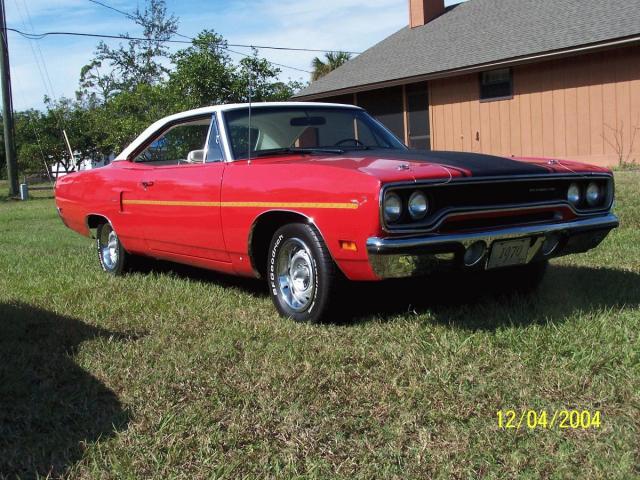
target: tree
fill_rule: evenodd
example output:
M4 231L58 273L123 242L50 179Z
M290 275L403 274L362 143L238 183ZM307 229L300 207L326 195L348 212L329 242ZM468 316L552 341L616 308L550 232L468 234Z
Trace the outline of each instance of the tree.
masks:
M41 172L45 170L45 164L50 163L50 158L45 152L45 148L49 147L50 139L44 128L46 121L45 116L42 112L33 109L14 113L14 119L17 150L16 152L19 172L30 173Z
M78 100L92 106L102 104L118 91L119 86L114 71L110 71L107 73L101 73L102 61L94 58L90 63L82 67L79 80L80 90L75 94Z
M165 79L168 71L161 61L169 56L169 51L166 45L166 41L171 39L176 33L178 28L178 19L173 15L167 15L165 0L147 0L146 6L143 11L137 8L130 18L143 29L142 40L129 40L126 45L120 44L117 48L113 48L101 41L98 45L96 51L96 57L81 70L79 97L88 95L94 100L106 101L112 96L119 92L130 91L140 84L154 85ZM107 69L108 73L101 73L99 68ZM129 37L125 33L122 37Z
M80 126L92 136L96 150L104 153L120 151L153 122L172 113L210 105L246 101L248 97L248 85L250 76L254 101L287 99L299 85L294 82L285 83L277 80L278 70L265 60L259 58L255 55L244 59L236 65L227 53L225 40L214 32L204 30L194 39L192 45L175 53L171 58L173 68L169 72L167 79L155 84L141 83L111 96L101 105L97 106L85 101L84 108L87 113L84 126Z
M601 135L605 141L614 151L618 160L618 168L625 168L637 165L636 164L636 158L630 159L633 153L637 134L640 129L640 125L635 126L631 126L629 142L628 147L626 144L624 132L625 133L624 124L621 120L620 125L616 120L616 124L615 128L608 124L603 125L612 132L611 133L612 138L605 134Z
M230 57L225 39L212 31L204 30L193 40L191 45L170 55L165 42L176 33L178 22L176 17L167 14L164 0L146 0L146 8L142 11L138 9L130 18L138 25L143 26L145 40L130 40L128 45L113 49L102 42L98 45L95 58L81 69L79 87L75 100L64 98L56 102L45 98L46 112L31 111L22 112L19 123L20 133L18 140L19 162L22 171L43 171L45 162L49 166L59 162L67 172L77 169L79 162L89 159L100 160L102 156L121 151L153 122L172 113L209 105L248 101L250 89L252 101L286 100L302 85L298 82L278 80L280 70L268 61L259 57L257 50L237 63ZM74 154L70 154L62 133L63 128L67 132Z
M15 113L15 117L18 166L20 171L27 174L34 173L44 173L55 164L59 164L66 173L77 170L80 161L87 159L94 160L100 160L107 151L102 150L100 139L104 134L100 128L95 128L91 110L85 108L79 103L70 99L63 98L57 102L45 97L46 108L45 112L30 110ZM71 156L63 134L63 128L67 133L70 145L76 155Z
M337 52L329 52L325 54L325 61L316 56L312 61L312 66L313 70L312 75L312 81L315 81L343 65L351 59L351 54L345 52L339 51Z
M88 111L86 128L93 140L96 150L102 153L119 153L152 123L163 117L176 112L172 99L168 93L165 85L156 85L140 84L130 90L119 93L101 107Z
M168 83L168 88L177 110L183 110L235 100L234 85L235 67L226 49L227 42L213 31L203 30L193 41L192 45L175 53L171 58L175 69L171 72Z
M37 111L33 109L21 112L16 112L15 117L18 170L24 174L45 173L53 164L60 163L66 171L71 171L75 168L74 159L70 155L63 139L60 123L60 111L48 108L46 112Z
M276 80L281 71L265 59L259 58L255 49L252 55L244 58L238 64L234 64L226 49L228 43L213 31L205 30L194 39L193 45L174 54L171 58L175 68L170 74L168 85L178 110L196 108L215 104L245 102L249 100L249 89L251 85L251 97L253 101L269 101L284 100L290 98L295 90L302 86L297 82L283 82Z
M236 73L234 88L235 95L233 101L240 102L249 102L249 87L251 87L251 100L260 102L269 101L283 101L288 99L298 90L303 87L300 82L292 81L285 82L277 81L277 77L282 71L265 59L259 58L257 50L253 49L253 55L242 59Z

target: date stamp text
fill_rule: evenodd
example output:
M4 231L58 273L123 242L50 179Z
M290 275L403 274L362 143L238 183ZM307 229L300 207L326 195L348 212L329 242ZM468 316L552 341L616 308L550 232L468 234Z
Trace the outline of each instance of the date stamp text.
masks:
M584 430L601 428L602 420L600 411L596 411L572 409L563 409L550 411L544 410L525 409L520 411L514 410L498 410L496 414L498 427L504 430L514 430L527 429L531 430L542 429L579 429Z

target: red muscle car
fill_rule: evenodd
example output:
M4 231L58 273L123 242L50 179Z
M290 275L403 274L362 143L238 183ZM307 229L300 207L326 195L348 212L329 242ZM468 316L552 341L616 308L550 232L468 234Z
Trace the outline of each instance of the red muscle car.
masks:
M265 278L278 312L299 321L317 321L326 316L340 279L370 281L427 274L445 267L462 271L504 269L523 281L541 278L549 258L591 250L619 223L612 211L615 184L609 170L568 161L536 158L510 158L468 153L412 151L360 107L315 103L264 103L208 107L167 117L150 126L107 167L64 176L56 184L56 206L65 225L86 236L95 235L99 260L104 272L118 275L126 270L133 256L149 256L238 275Z

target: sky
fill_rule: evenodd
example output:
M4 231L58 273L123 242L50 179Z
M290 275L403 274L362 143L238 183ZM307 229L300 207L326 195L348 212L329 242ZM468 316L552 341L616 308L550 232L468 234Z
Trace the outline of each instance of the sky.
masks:
M194 36L204 29L212 29L221 35L230 43L362 52L408 24L408 0L276 0L166 0L168 12L175 14L180 19L179 34ZM91 60L99 39L62 36L31 41L9 31L9 43L14 109L44 108L44 95L56 98L72 97L77 87L80 69ZM124 16L86 0L5 0L8 27L30 32L67 31L108 34L141 34L135 25ZM322 53L260 50L260 55L271 61L310 72L311 60ZM100 0L104 3L125 11L133 11L137 6L144 7L144 0ZM282 67L281 79L308 81L310 74ZM104 40L111 45L116 47L119 40ZM457 3L461 0L445 0L446 5ZM233 48L248 53L249 49ZM174 51L182 46L171 46Z

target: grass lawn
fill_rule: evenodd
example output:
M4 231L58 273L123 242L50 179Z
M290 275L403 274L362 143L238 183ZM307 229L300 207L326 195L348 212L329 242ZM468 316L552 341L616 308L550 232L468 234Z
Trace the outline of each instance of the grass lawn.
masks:
M617 173L617 211L623 225L592 253L555 260L537 294L497 296L484 286L454 279L423 279L418 285L399 282L352 288L353 320L316 326L296 324L278 317L262 284L160 262L120 279L100 273L92 242L66 229L56 216L52 199L0 203L0 475L29 477L34 474L80 478L544 478L639 478L640 470L640 172ZM565 408L602 412L600 429L499 429L496 411L510 409L556 410Z

